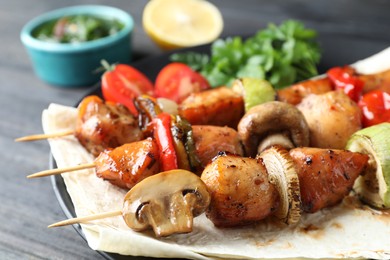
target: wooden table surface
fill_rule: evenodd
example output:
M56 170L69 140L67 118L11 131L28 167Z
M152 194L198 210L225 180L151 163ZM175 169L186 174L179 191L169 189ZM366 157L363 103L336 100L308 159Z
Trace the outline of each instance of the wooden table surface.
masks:
M118 7L132 14L135 20L135 28L133 46L135 60L162 53L144 33L141 22L142 12L147 0L121 1L91 1L14 0L10 1L0 1L0 44L1 48L0 59L0 159L1 178L0 185L0 259L104 259L99 253L90 249L86 243L71 226L62 228L46 229L47 225L65 218L53 191L50 178L27 180L25 175L49 168L49 147L46 141L23 143L15 143L14 138L41 132L41 112L52 102L68 105L73 105L91 89L86 88L76 89L62 89L51 86L38 79L34 74L27 54L20 41L19 34L23 25L32 18L45 12L62 7L81 4L107 4ZM370 41L379 41L390 44L390 1L382 0L329 0L319 1L291 0L287 1L277 0L270 1L248 0L237 1L213 0L223 14L225 26L222 37L243 34L251 34L271 22L277 23L290 18L302 20L308 27L316 29L320 33L336 33ZM351 50L355 46L344 46L346 51ZM366 50L354 50L363 54Z

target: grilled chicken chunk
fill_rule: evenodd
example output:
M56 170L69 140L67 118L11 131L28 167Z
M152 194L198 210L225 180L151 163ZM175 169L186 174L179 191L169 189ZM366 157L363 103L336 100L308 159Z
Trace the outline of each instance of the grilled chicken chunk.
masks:
M129 189L142 180L147 177L155 174L162 170L159 161L159 148L155 140L150 137L144 140L130 143L111 149L107 149L98 156L95 161L96 172L97 176L104 179L121 188ZM195 153L199 157L201 164L199 171L202 171L207 164L216 156L221 152L227 152L233 154L243 155L242 147L235 130L227 127L207 126L193 126L193 135L195 143Z
M111 150L106 150L99 155L95 160L96 174L99 177L104 179L121 188L130 189L136 184L147 177L158 173L160 169L158 158L159 156L158 144L152 138L148 138L141 141L126 144Z
M385 92L390 93L390 71L389 69L384 71L372 74L360 75L358 75L358 78L363 81L364 84L363 93L366 93L373 90L378 89L379 89Z
M139 128L137 120L129 111L125 106L108 102L104 103L98 96L90 96L83 99L78 108L79 110L79 115L75 135L83 146L91 153L95 156L97 156L107 148L114 148L127 143L141 140L144 136Z
M226 87L220 87L218 88L212 89L192 94L179 105L179 114L186 119L193 125L207 125L228 126L234 128L236 128L239 121L244 113L244 102L243 97L231 89Z
M334 90L334 87L331 82L329 78L325 76L325 77L307 80L298 83L290 86L283 89L278 90L278 100L289 103L295 105L299 104L304 98L311 94L323 94L330 91ZM370 74L365 75L357 73L354 68L348 67L350 73L357 77L357 78L363 82L363 94L373 90L378 89L382 90L386 92L390 93L390 70L386 70L378 73Z
M368 155L342 150L337 150L313 148L295 148L290 150L290 154L293 159L299 178L302 206L304 212L313 213L323 208L329 207L337 204L350 192L357 177L363 172L367 165L368 159Z
M196 154L200 162L202 171L210 161L221 152L225 152L242 156L244 155L243 148L238 135L237 131L231 128L227 127L204 125L193 125L192 127L194 142L195 142Z
M228 227L237 226L259 221L270 215L274 211L278 204L279 197L274 185L270 183L266 169L261 160L230 155L216 157L213 162L206 167L201 176L201 178L206 185L211 195L211 202L210 206L206 212L206 216L218 227Z
M333 90L333 87L329 79L326 77L324 78L307 80L293 85L283 89L278 90L277 94L278 100L295 105L299 104L305 97L311 94L322 94Z

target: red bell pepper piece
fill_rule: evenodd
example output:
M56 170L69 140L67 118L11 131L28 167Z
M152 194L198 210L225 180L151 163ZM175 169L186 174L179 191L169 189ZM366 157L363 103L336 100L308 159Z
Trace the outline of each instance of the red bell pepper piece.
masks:
M365 94L361 99L358 104L362 111L363 117L363 126L366 127L378 124L385 122L390 122L390 94L381 90L374 90Z
M165 171L176 169L178 168L177 155L174 146L172 134L171 129L171 115L167 113L160 113L153 119L154 133L154 137L159 147L160 153L160 162L162 165L162 170Z
M347 94L350 98L356 102L358 102L362 94L364 82L354 75L352 68L348 67L334 67L327 71L328 77L331 81L336 90L338 89L343 90L345 94Z

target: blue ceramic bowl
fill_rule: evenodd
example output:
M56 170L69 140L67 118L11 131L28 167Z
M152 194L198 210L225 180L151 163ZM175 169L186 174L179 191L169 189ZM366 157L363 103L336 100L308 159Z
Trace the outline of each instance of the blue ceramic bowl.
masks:
M21 31L21 40L26 48L32 62L36 75L47 83L57 86L68 87L72 87L89 86L99 81L102 72L96 72L101 66L101 60L104 59L110 63L130 63L131 59L131 37L134 25L132 17L127 13L119 9L107 6L91 5L83 5L59 9L49 12L37 17L26 24ZM33 37L34 30L42 24L64 16L77 15L92 15L107 19L118 19L124 26L118 33L96 40L80 43L62 43L44 42Z

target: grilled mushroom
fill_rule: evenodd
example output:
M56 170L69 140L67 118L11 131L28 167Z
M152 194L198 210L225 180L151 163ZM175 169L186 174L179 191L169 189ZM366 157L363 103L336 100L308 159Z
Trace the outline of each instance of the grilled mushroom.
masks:
M245 150L247 156L255 157L260 152L273 145L280 145L288 149L301 146L309 146L309 129L306 121L303 115L295 106L279 101L272 101L254 107L248 111L240 121L238 125L238 132L241 140L242 140Z
M197 175L185 170L171 170L154 175L145 179L133 187L125 196L122 214L127 225L131 228L137 231L142 231L152 227L157 237L166 236L177 233L188 233L192 231L193 225L193 218L203 213L210 203L210 196L205 185Z

